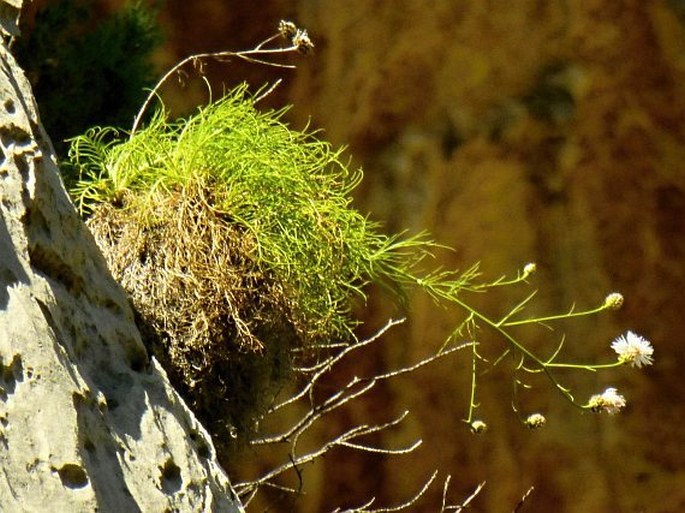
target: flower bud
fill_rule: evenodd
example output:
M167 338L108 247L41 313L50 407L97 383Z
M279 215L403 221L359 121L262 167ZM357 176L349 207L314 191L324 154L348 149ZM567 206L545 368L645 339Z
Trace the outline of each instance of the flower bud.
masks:
M471 422L470 427L473 433L477 434L481 434L485 432L488 428L486 423L480 420L475 420Z
M621 294L617 292L613 292L606 296L603 306L605 308L615 310L620 309L624 302L624 298Z
M542 414L538 413L533 413L527 417L524 423L528 428L533 429L537 429L543 427L546 423L546 418Z
M536 271L537 267L536 263L531 262L531 263L526 264L523 269L523 272L522 279L525 279Z

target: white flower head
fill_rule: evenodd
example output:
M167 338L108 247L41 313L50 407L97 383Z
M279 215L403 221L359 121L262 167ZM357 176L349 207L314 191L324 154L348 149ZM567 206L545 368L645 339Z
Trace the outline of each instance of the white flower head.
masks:
M601 412L603 411L611 415L618 413L622 408L626 406L626 401L624 397L618 393L616 388L610 387L605 390L602 394L593 395L590 399L587 406L594 412Z
M634 367L640 368L644 365L650 365L654 362L652 357L654 350L650 342L644 338L631 331L627 331L625 335L621 335L614 340L611 345L612 349L618 354L618 360L622 363L629 363Z

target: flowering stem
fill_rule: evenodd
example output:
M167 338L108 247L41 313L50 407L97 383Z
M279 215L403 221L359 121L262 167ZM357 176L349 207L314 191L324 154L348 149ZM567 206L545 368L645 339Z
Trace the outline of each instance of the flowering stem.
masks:
M551 368L564 368L579 369L586 370L594 372L601 369L605 369L618 367L623 365L625 363L620 361L610 363L602 364L581 364L563 363L559 363L545 362L544 365Z
M590 310L575 312L571 311L567 313L547 316L543 317L525 319L517 321L503 322L501 326L508 327L532 324L543 324L547 322L591 315L599 313L606 309L605 305Z
M555 387L557 388L568 401L577 406L574 399L567 389L560 384L551 372L549 366L519 342L502 326L476 310L455 296L451 299L458 305L502 335L510 344L520 351L523 355L536 363L542 370Z
M521 301L508 313L498 322L498 326L506 326L510 324L505 323L508 319L515 315L524 308L526 304L532 300L537 293L537 291L534 291Z
M477 364L476 362L477 358L476 345L474 342L472 345L472 366L471 385L470 402L469 407L468 418L466 421L469 425L473 420L473 414L477 406L475 403L475 398L477 383L476 378Z

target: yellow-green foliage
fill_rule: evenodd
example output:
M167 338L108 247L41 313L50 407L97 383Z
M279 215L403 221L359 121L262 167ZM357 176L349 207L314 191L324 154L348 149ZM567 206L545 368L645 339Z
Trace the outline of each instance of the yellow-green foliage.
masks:
M292 130L280 121L282 112L259 112L242 86L188 119L168 123L159 112L148 126L129 137L109 128L96 128L73 141L70 157L82 180L71 190L82 210L86 212L105 202L137 211L142 219L153 214L155 205L175 190L206 190L212 207L227 222L241 227L252 235L256 243L252 257L263 269L268 269L289 292L293 320L300 334L307 338L336 335L351 328L350 300L368 280L405 280L430 245L419 238L403 240L381 234L376 225L351 207L350 193L361 179L361 172L350 170L340 159L340 153L313 135Z
M417 283L413 272L433 245L419 236L412 238L388 237L352 207L350 194L361 178L361 173L350 171L330 145L311 134L291 130L279 120L283 112L259 112L243 86L184 120L169 122L158 112L148 126L130 135L111 128L95 128L72 141L68 173L81 179L70 188L109 264L113 274L131 296L146 344L167 369L172 380L214 433L247 432L275 389L292 373L293 360L307 358L307 348L340 337L348 337L355 323L350 314L352 302L369 280L393 284Z

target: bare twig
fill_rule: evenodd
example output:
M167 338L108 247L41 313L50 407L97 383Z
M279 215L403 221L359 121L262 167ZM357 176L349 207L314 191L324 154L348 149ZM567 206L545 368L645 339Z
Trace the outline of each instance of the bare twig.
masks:
M534 490L534 486L531 486L525 493L515 507L512 513L518 513L521 508L525 502Z
M485 481L481 482L475 489L460 505L454 506L450 506L446 505L446 495L448 486L449 476L446 481L444 490L443 495L443 500L441 512L453 511L460 512L467 508L471 503L479 494L485 485L486 483Z
M399 505L390 507L383 507L375 509L368 509L375 501L374 497L361 506L355 508L343 510L337 509L332 513L384 513L400 511L408 508L415 504L424 495L436 478L438 473L436 470L427 481L423 485L419 491L407 501Z
M382 513L400 511L407 509L417 503L426 492L436 479L438 473L436 470L418 492L411 498L398 506L369 509L371 505L376 501L374 497L361 506L353 509L343 510L337 509L332 513ZM469 496L459 505L448 505L446 496L451 478L449 474L445 480L443 487L443 496L441 509L441 513L452 511L460 512L468 507L481 491L485 485L485 481L481 482Z
M403 454L413 451L422 441L417 441L412 446L402 449L385 449L372 447L364 444L353 444L349 442L366 435L387 429L397 424L403 420L407 412L388 423L369 426L361 425L351 428L334 438L323 444L316 450L301 456L295 456L295 447L291 448L290 460L254 480L236 484L234 487L239 496L251 495L255 488L270 482L275 478L288 471L295 470L301 466L314 461L321 457L336 447L345 447L390 455Z
M284 407L296 402L308 394L316 384L319 379L330 371L332 367L345 357L349 353L360 349L375 342L391 328L404 322L405 319L394 320L390 319L385 326L369 339L353 344L345 344L343 349L339 353L332 356L322 362L322 364L316 366L317 371L307 382L301 391L273 407L267 413L267 415L274 413Z
M325 415L363 396L373 389L378 382L413 372L436 360L447 356L471 344L467 343L434 353L414 364L366 377L354 376L345 384L337 388L324 398L316 398L314 392L316 386L343 359L361 349L367 348L376 341L392 327L401 324L403 320L391 320L373 336L363 341L354 341L348 344L331 344L326 348L334 352L321 362L313 365L302 365L303 375L306 382L302 388L292 396L270 408L266 415L272 415L282 409L305 400L309 405L305 413L288 428L279 433L269 435L249 441L252 446L261 446L284 443L289 445L289 460L255 479L236 484L235 488L240 497L248 501L252 499L260 486L272 486L275 479L285 473L293 470L299 474L301 466L317 460L336 447L340 447L384 455L398 455L410 453L420 446L423 441L417 440L405 447L395 448L386 448L376 447L362 441L363 437L389 429L401 423L408 416L408 411L385 423L356 425L320 444L317 449L302 455L298 453L299 440L318 421ZM409 501L397 507L368 510L373 500L363 506L352 511L374 511L381 512L405 509L416 502L425 492L435 478L435 473L419 492Z
M277 79L272 85L257 97L255 98L254 102L255 104L259 102L268 96L282 83L282 79Z
M191 62L197 72L202 75L204 71L203 67L206 60L214 60L220 62L228 62L232 58L238 58L248 62L269 66L290 69L294 69L294 65L279 63L268 59L274 56L296 52L303 53L309 53L314 46L308 36L306 31L299 29L291 22L281 21L279 28L279 32L266 39L250 50L209 52L196 54L186 57L172 67L155 85L149 93L134 120L130 134L131 138L137 130L144 115L153 99L158 96L161 86L176 74L185 74L182 68ZM265 48L265 45L277 39L280 35L289 39L290 45L286 47L272 48ZM271 92L279 84L277 83L257 99L258 101Z
M412 365L374 376L366 378L353 377L347 384L319 404L313 404L309 411L290 428L282 433L252 440L250 445L263 445L286 442L292 439L295 443L298 437L305 431L319 418L325 414L338 408L346 403L367 393L379 382L412 372L438 359L442 358L471 345L469 342L432 355ZM304 397L310 392L321 377L330 372L333 366L353 351L369 345L375 341L392 326L403 321L390 321L378 333L369 339L346 347L336 355L332 356L325 361L325 365L309 378L304 388L292 397L272 408L267 415L272 413Z
M447 475L443 485L442 503L441 506L440 513L444 513L446 511L447 503L447 494L449 486L451 479L451 475Z

